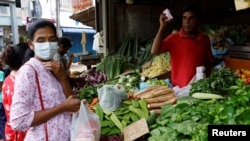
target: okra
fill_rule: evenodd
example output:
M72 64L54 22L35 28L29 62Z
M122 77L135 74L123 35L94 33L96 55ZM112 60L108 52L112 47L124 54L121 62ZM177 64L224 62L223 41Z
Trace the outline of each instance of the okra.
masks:
M130 113L127 113L127 114L123 116L123 119L127 121L130 121L131 117L130 118Z
M101 108L99 104L98 104L93 108L95 109L95 113L99 116L99 120L102 121L103 121L104 114L102 109Z
M123 126L119 119L117 117L113 112L110 117L110 118L116 126L117 127L119 128L122 133L123 130Z
M121 122L124 128L125 127L126 127L128 123L126 120L122 120Z
M110 128L108 127L103 127L105 128L101 128L101 135L106 135L110 132Z
M120 134L121 133L120 129L119 129L115 127L115 128L110 129L109 133L107 134L109 135Z
M144 99L140 99L142 100L139 100L140 107L142 111L142 116L146 118L148 118L149 114L149 111L148 110L146 101Z
M101 121L101 127L103 128L104 127L108 127L109 126L109 122L111 121L105 120L103 121Z
M132 106L129 106L129 110L135 113L139 118L143 118L143 114L140 108L136 108Z
M132 106L136 108L139 108L140 106L138 101L134 100L132 100Z
M128 108L126 107L121 108L123 109L117 109L115 112L114 110L115 115L118 115L116 116L120 115L124 115L128 113L129 112L130 112Z
M111 128L115 127L115 123L111 120L109 122L109 127ZM110 117L110 119L111 119L111 118Z
M138 121L139 119L139 117L137 116L138 115L133 112L131 112L129 113L132 120L132 123Z
M128 100L126 100L123 102L124 106L127 105L131 105L132 103L132 101Z

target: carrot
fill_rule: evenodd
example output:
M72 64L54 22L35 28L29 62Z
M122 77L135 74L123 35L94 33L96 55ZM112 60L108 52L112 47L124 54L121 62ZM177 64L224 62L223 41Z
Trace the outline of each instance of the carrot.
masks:
M99 100L96 96L95 98L93 98L89 106L93 106L99 102Z
M149 103L153 103L164 102L170 100L172 98L177 97L173 94L175 93L170 93L168 94L162 95L158 97L148 98L145 99L145 100L149 105Z
M174 104L177 100L177 98L175 97L173 98L172 98L164 102L156 103L151 103L146 106L150 109L158 109L167 104Z

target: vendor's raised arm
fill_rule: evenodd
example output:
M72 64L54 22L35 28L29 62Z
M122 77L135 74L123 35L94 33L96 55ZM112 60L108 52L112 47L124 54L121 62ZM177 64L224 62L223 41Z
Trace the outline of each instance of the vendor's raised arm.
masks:
M166 19L169 17L165 17L167 16L163 13L162 13L159 18L159 21L160 25L157 33L154 39L152 46L151 53L154 54L159 54L160 52L162 40L164 39L164 36L166 31L167 25L170 22Z

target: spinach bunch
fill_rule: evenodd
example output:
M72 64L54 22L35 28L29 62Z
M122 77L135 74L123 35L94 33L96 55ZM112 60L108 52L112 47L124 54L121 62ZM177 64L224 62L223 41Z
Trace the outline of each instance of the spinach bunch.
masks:
M84 88L80 89L80 90L77 96L79 96L77 97L81 100L85 99L86 101L90 103L91 102L93 98L98 97L97 89L98 88L90 85L86 85Z
M226 90L227 92L227 88L233 85L235 85L236 79L237 81L237 76L235 72L232 71L228 68L224 67L222 68L213 70L210 76L206 78L199 80L191 84L190 92L190 96L191 95L196 92L212 93L222 95L227 95Z

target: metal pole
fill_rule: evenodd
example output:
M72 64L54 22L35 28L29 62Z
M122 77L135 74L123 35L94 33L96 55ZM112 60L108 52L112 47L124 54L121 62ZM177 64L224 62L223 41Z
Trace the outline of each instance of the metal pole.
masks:
M103 16L102 14L103 18L103 31L104 35L103 33L104 37L103 35L104 41L104 51L105 49L104 53L104 56L106 56L108 51L107 49L108 43L108 33L107 35L108 31L108 19L107 21L108 17L108 2L105 0L103 0L102 3L102 12Z
M62 32L60 28L60 0L54 0L56 1L55 5L56 3L56 23L57 33L58 37L61 37L62 36Z
M11 24L12 36L13 44L15 44L19 43L19 38L18 27L17 23L16 8L16 4L14 3L9 3L11 15L10 19L11 17Z

